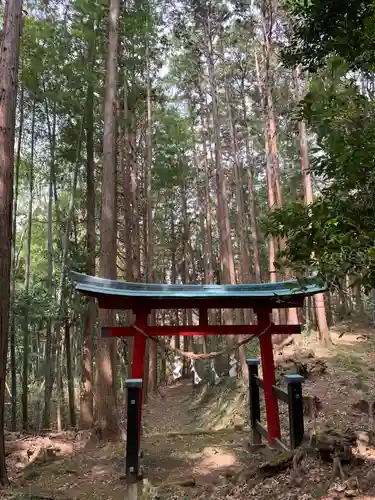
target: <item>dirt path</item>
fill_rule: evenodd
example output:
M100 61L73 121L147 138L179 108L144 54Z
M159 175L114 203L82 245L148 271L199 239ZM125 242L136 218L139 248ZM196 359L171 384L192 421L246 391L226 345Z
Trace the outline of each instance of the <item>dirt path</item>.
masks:
M145 455L144 464L147 476L151 478L154 483L180 481L188 476L193 477L196 484L203 486L217 482L220 476L240 469L248 455L246 451L247 435L243 432L224 429L220 431L210 432L197 432L197 419L194 411L195 397L190 381L184 380L166 388L162 393L151 398L144 415L147 432L143 440L143 444Z
M149 401L144 410L144 427L145 435L150 435L169 432L191 432L195 430L196 426L194 415L190 411L193 401L194 396L191 381L184 380L162 389L154 395L150 396Z
M160 393L151 397L144 411L144 432L141 445L144 456L145 488L152 489L162 484L166 486L165 495L160 498L171 498L167 492L169 485L174 492L177 484L190 479L190 486L183 486L180 497L174 493L172 498L194 498L198 495L206 497L215 484L241 470L248 459L246 448L248 439L246 433L240 431L224 430L213 432L196 432L197 424L194 408L195 396L190 381L186 380L163 389ZM70 451L63 456L51 454L28 464L29 449L33 446L30 438L30 443L24 442L18 461L14 466L12 474L19 487L8 491L12 498L22 499L24 491L33 492L34 498L75 499L86 500L90 499L123 500L125 488L124 475L125 470L124 443L111 444L93 449L78 450L78 446L71 446ZM22 474L17 474L16 468L22 469Z
M225 428L215 432L221 422L224 427L231 425L233 415L239 415L247 419L246 387L242 387L240 381L227 380L214 389L208 388L200 394L194 394L190 381L182 381L162 389L159 394L152 396L144 410L144 432L141 445L144 455L145 476L142 500L184 500L222 499L230 500L243 498L289 500L302 500L346 498L346 491L353 491L353 486L332 484L332 496L326 483L332 475L332 464L309 459L305 462L302 476L297 482L289 470L269 478L260 478L258 466L267 459L263 449L249 452L247 432ZM0 493L0 498L19 500L48 498L52 500L66 499L95 500L123 500L126 486L124 479L125 465L125 444L121 443L82 449L84 441L78 439L74 432L45 436L13 436L9 444L16 448L8 457L8 465L13 484L9 491ZM334 343L330 349L319 352L319 346L309 345L317 357L322 357L327 363L327 373L308 379L304 385L304 394L317 395L324 406L313 422L306 420L306 425L330 426L334 429L371 430L375 443L375 430L369 428L369 417L355 409L354 404L361 397L372 402L375 398L374 344L372 339L362 341L349 331L343 336L339 332L333 337ZM361 487L355 491L358 499L375 499L375 445L370 445L362 463L354 468L343 467L348 479L355 479ZM250 477L240 478L244 470L251 473ZM282 419L288 420L283 407ZM188 480L187 484L181 485L182 480ZM38 455L35 462L33 452ZM201 428L209 429L202 433Z

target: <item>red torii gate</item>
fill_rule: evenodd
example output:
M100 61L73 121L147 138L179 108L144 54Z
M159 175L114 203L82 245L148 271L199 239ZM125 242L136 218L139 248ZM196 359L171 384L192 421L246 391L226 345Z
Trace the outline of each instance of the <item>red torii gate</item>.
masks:
M150 337L161 336L226 335L230 334L255 335L259 336L263 377L268 437L268 442L272 444L281 437L278 404L272 388L275 383L275 374L272 339L272 335L301 333L300 325L275 325L272 321L272 309L278 308L302 307L305 297L326 291L326 289L314 284L300 286L297 281L290 281L274 283L230 285L178 285L131 283L94 277L78 273L72 273L72 279L78 292L97 299L100 309L132 310L135 315L135 326ZM134 337L132 372L132 379L142 379L144 375L144 365L147 337L138 333L134 327L108 326L102 329L102 336L115 337ZM199 309L199 326L148 326L148 316L151 310L164 309ZM253 309L258 319L258 325L208 325L208 309L233 308ZM138 422L141 423L141 409Z

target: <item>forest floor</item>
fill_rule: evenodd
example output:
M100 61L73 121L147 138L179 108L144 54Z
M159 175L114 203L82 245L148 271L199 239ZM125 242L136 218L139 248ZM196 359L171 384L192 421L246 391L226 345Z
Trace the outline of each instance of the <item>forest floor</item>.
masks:
M356 459L342 464L345 477L333 478L333 464L312 456L306 456L297 472L286 462L286 468L282 467L284 458L266 446L254 449L249 446L249 431L244 424L247 419L247 389L239 380L227 379L215 387L206 387L195 393L187 380L162 389L159 393L151 397L145 410L142 442L144 477L141 499L191 500L222 498L227 500L245 498L296 500L355 498L363 500L375 499L375 426L372 413L375 399L375 340L372 329L355 324L346 323L332 331L333 345L325 349L305 337L298 345L288 346L277 358L279 369L279 383L282 384L282 373L289 370L290 358L312 369L303 387L304 394L313 397L317 405L314 412L306 417L306 428L315 432L335 432L340 435L355 432L367 436L365 445L353 445L353 453ZM86 435L72 431L40 435L8 434L6 444L9 475L13 486L0 493L0 498L17 500L58 499L125 499L124 460L124 443L89 446ZM280 406L283 439L287 443L287 428L288 422L286 409Z

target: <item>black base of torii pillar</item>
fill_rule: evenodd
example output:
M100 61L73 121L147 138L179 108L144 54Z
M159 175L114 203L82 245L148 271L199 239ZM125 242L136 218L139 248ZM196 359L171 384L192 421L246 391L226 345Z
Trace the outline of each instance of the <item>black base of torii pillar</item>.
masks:
M126 475L128 484L135 483L142 478L140 463L140 423L141 399L142 379L126 379L127 397L127 429L126 452Z

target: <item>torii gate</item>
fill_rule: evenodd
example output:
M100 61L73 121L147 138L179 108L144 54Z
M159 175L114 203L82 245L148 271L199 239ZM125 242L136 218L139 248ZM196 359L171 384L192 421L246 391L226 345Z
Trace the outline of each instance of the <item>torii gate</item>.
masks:
M278 403L272 389L275 382L275 374L272 339L273 334L297 334L301 332L301 325L275 325L272 321L272 309L302 307L305 297L327 291L324 287L313 284L306 285L302 288L297 281L289 281L274 283L227 285L180 285L132 283L95 277L78 273L71 273L76 290L84 295L96 298L100 309L132 310L135 315L135 326L150 337L159 336L230 335L254 335L259 336L265 398L268 441L271 445L281 437ZM107 325L102 331L102 336L115 337L134 337L132 372L132 379L142 379L144 374L144 366L147 337L138 333L135 328ZM148 316L151 310L166 309L199 309L199 326L148 326ZM258 325L208 325L208 309L233 308L253 309L258 319ZM139 430L141 422L141 408L139 414Z

